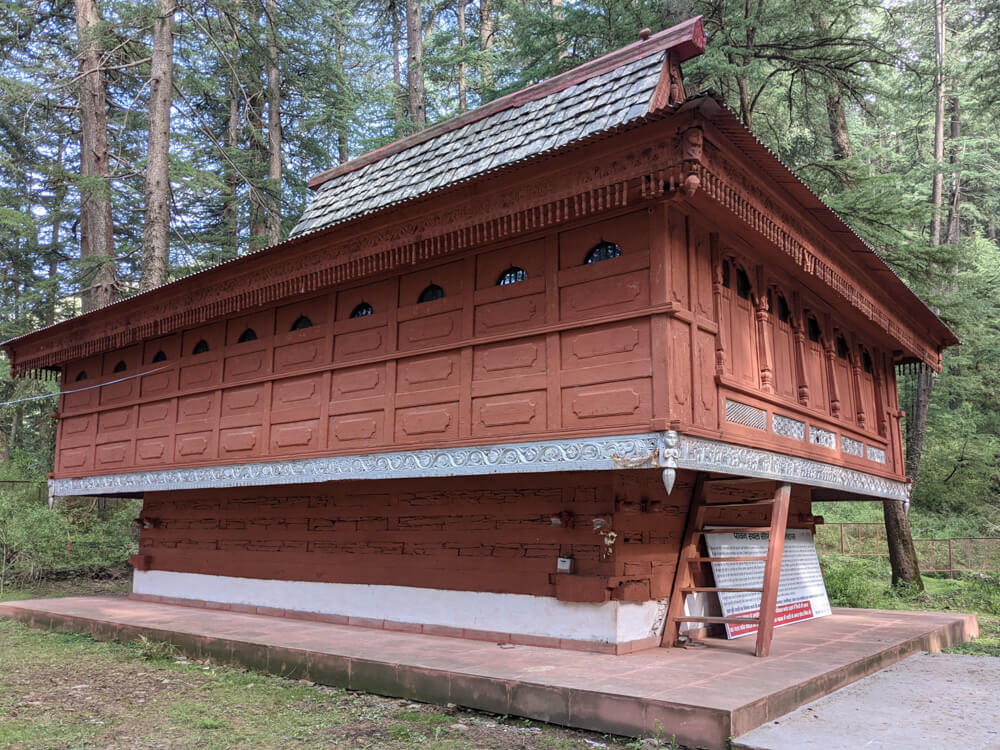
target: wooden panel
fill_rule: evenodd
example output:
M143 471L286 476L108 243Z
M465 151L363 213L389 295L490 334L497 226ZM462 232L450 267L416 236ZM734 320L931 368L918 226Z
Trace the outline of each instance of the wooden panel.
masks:
M511 292L512 298L480 304L475 308L475 334L480 336L493 335L540 325L545 322L545 294L539 293L522 296L512 296L518 283L500 289ZM532 286L541 287L541 282ZM525 285L530 282L520 282Z
M424 303L425 306L436 306L438 310L461 306L463 296L472 281L465 277L465 265L459 261L411 271L401 276L399 280L399 304L401 320L404 316L403 310L407 310L414 314L421 314L415 310L420 307L417 301L423 290L433 283L439 286L445 291L445 299Z
M256 313L235 317L227 320L226 327L225 342L226 346L252 347L256 345L254 341L264 341L269 339L274 335L275 317L275 312L272 308ZM248 329L252 330L257 339L240 344L239 340Z
M79 413L96 407L99 401L100 388L92 387L102 380L100 373L101 363L101 357L92 357L69 364L66 368L61 386L62 392L75 391L62 396L62 410L66 413Z
M701 330L696 330L695 335L697 350L697 376L694 405L694 424L709 429L718 429L719 425L718 406L718 393L715 378L716 350L716 340L714 335Z
M140 397L144 400L160 398L174 394L177 390L178 372L175 364L164 363L163 366L167 368L141 377L139 383Z
M508 268L515 267L524 269L529 281L543 277L545 269L545 239L540 239L514 245L478 255L476 259L476 290L482 290L495 288L500 277Z
M648 272L643 270L612 276L596 273L600 270L610 274L613 268L601 268L601 266L614 264L620 258L593 265L594 279L562 288L560 292L560 317L565 320L575 320L599 314L606 314L638 309L649 305L649 285Z
M220 377L221 367L218 358L210 352L204 354L191 357L192 363L180 365L179 385L180 391L200 390L218 385Z
M272 423L304 420L317 416L324 399L323 390L323 375L317 374L274 381L272 388L271 410L270 415Z
M64 448L59 451L58 467L61 472L86 471L93 469L93 460L94 446L87 446Z
M370 319L360 319L353 321L360 330L345 331L341 332L340 326L334 341L334 361L341 362L362 358L376 356L387 352L389 340L389 334L384 315L380 316L373 315ZM382 321L378 327L370 327L372 322Z
M387 383L386 364L375 364L335 371L332 378L331 389L331 410L336 412L353 411L360 411L353 406L363 401L367 402L373 399L383 400L386 393Z
M563 407L562 412L563 425L568 428L621 426L628 425L642 426L651 418L650 387L650 379L636 379L634 380L563 389L562 394Z
M373 447L383 443L384 411L372 411L363 413L334 415L329 418L329 448L337 450L349 450Z
M267 374L269 362L271 358L269 347L258 342L248 342L243 344L238 344L229 350L237 353L227 353L223 361L223 381L228 383L251 378L257 378Z
M273 424L270 429L270 452L277 455L318 450L321 446L321 424L319 418L281 424Z
M462 324L462 310L454 310L443 312L434 312L446 305L454 306L454 302L445 299L426 303L419 306L428 314L399 322L399 338L398 347L401 352L456 341L461 338Z
M789 325L776 320L776 316L772 316L774 356L774 371L773 376L776 395L791 400L795 400L797 388L795 374L794 335Z
M559 236L559 269L582 267L588 253L594 246L603 241L616 243L620 246L623 258L631 256L645 256L648 260L649 248L649 215L647 211L639 210L625 215L588 224L561 232ZM621 259L614 259L595 264L604 267L606 273L615 274L614 266Z
M275 346L273 356L273 372L278 373L284 373L315 366L326 360L324 338L322 332L311 329L307 329L286 335L280 340L287 340L291 342Z
M86 414L82 415L64 418L61 423L60 447L72 447L92 444L95 439L98 418L98 414Z
M648 362L650 358L650 326L648 318L645 318L564 332L561 337L562 369L568 371L634 362Z
M177 416L177 428L179 432L194 431L214 427L218 420L218 412L219 394L216 390L195 395L183 396L178 399Z
M262 383L227 389L221 393L220 427L233 427L262 424L267 407L265 387Z
M824 353L821 345L817 342L806 341L806 371L809 390L809 407L829 414L828 386L825 371Z
M316 328L323 328L330 320L330 299L325 294L278 307L275 312L275 334L276 340L293 340L297 335L307 336L312 334L306 333ZM292 331L292 327L301 316L307 317L312 322L312 328L308 328L297 331Z
M223 349L225 342L225 324L221 322L184 331L182 335L181 356L182 361L194 361L215 356ZM202 340L210 347L208 353L194 354L194 350Z
M399 443L410 443L420 441L434 441L458 438L458 402L451 402L405 408L397 408L395 414L395 441Z
M693 408L692 395L693 391L692 380L694 370L691 349L691 326L685 322L677 319L673 319L669 321L670 345L670 360L666 363L670 370L670 391L668 395L671 400L670 412L685 421L692 419Z
M546 353L545 338L540 336L509 342L479 346L474 349L473 358L473 380L478 381L543 373L546 373Z
M173 439L167 435L148 438L141 438L136 441L135 458L135 463L140 466L148 467L163 466L173 463Z
M444 352L442 353L399 360L397 367L396 393L409 393L456 386L459 384L460 369L459 354L455 352Z
M134 421L135 409L131 407L116 409L106 410L99 413L97 442L107 442L111 440L129 436L136 426Z
M362 302L371 305L374 314L370 317L382 316L396 307L397 289L396 279L391 279L341 290L337 293L335 319L339 322L351 320L351 314Z
M853 424L857 424L857 406L855 402L855 391L853 381L852 367L849 360L834 356L834 371L837 382L838 395L840 400L840 420Z
M472 400L473 435L496 436L536 433L546 430L546 390L476 398Z
M219 430L219 457L225 459L236 460L254 457L264 454L266 449L265 428L261 425L250 425Z
M180 434L175 437L174 449L175 461L181 463L214 459L216 455L214 432L202 430L195 432Z
M139 404L137 426L139 435L166 435L172 430L176 417L176 402L171 399Z
M95 468L99 470L117 470L132 463L132 443L128 439L123 441L111 442L97 445L95 452Z

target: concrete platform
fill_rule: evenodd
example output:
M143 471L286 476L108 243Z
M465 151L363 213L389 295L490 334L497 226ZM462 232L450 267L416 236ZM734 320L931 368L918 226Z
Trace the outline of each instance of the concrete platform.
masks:
M306 677L316 682L429 702L453 703L472 708L627 736L660 735L691 747L724 748L729 740L919 651L934 651L978 635L976 616L939 613L836 609L833 616L784 627L776 632L770 658L753 657L753 639L713 640L703 649L654 649L618 656L519 645L511 647L462 639L192 608L109 597L90 597L22 601L0 605L0 614L37 627L88 633L99 639L133 640L140 635L173 643L194 659L207 657L291 677Z

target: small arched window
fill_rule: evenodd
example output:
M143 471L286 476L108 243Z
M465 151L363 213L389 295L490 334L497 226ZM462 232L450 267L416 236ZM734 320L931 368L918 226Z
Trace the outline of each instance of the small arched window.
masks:
M839 335L836 340L836 352L839 359L847 360L849 355L849 350L847 342L843 335Z
M601 241L588 252L584 260L584 264L591 264L615 258L620 257L622 253L620 246L615 243L605 241Z
M737 267L736 280L738 297L745 299L749 299L752 291L752 286L748 274L741 268Z
M127 366L124 361L120 361L113 367L113 373L118 373L123 372L127 370Z
M167 360L167 356L163 350L159 350L152 358L152 363L157 363L162 362Z
M242 343L251 342L257 340L257 335L254 329L250 328L246 328L240 335L236 343Z
M374 310L371 304L370 304L362 300L353 310L350 315L350 318L360 318L370 316L374 314Z
M80 371L77 375L75 379L75 382L79 382L87 380L87 375L86 371Z
M445 298L445 292L443 288L435 284L431 284L424 289L419 296L417 302L422 303L428 302Z
M722 283L723 287L727 288L731 288L731 276L730 265L728 260L723 260L722 265Z
M306 329L313 326L311 319L304 315L300 315L293 323L290 330L295 331Z
M196 344L192 351L192 354L197 355L209 352L210 348L206 340L200 339Z
M496 283L497 286L509 285L521 282L527 280L527 273L523 268L515 266L511 266L500 275Z
M780 322L790 324L791 320L791 312L788 304L785 298L781 294L777 294L777 315Z
M809 316L807 323L807 334L810 341L815 342L819 342L821 338L821 329L815 317Z
M872 359L869 353L862 348L862 364L864 372L868 374L873 374L874 369Z

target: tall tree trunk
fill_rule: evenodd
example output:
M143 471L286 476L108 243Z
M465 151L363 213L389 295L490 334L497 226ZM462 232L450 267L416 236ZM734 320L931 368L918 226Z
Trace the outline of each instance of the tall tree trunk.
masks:
M959 142L961 135L960 102L958 96L951 96L949 100L950 109L949 160L952 170L952 182L949 206L948 231L948 244L957 244L961 238L961 171L958 166L959 156Z
M238 199L239 173L227 159L225 169L225 180L226 190L223 208L223 225L225 229L226 237L223 247L228 249L227 257L237 257L239 253L239 206ZM239 104L240 88L236 73L230 72L229 107L226 144L230 159L234 159L239 146L240 120ZM235 71L235 57L232 64Z
M337 142L339 163L346 163L349 159L349 142L347 128L348 119L347 114L348 109L347 94L348 88L343 35L342 19L339 15L336 19L336 37L335 35L338 96L338 103L335 109ZM398 57L394 61L394 65L398 70Z
M153 29L153 45L150 76L149 129L145 193L145 223L142 248L140 290L148 290L164 284L167 278L169 244L168 237L170 216L169 207L169 153L173 76L173 43L175 0L156 0L156 17Z
M391 29L393 56L393 81L394 85L393 108L394 123L398 126L404 120L404 106L405 94L402 82L402 76L400 60L402 32L400 20L399 6L397 0L392 0L387 7L391 17Z
M466 41L466 6L467 0L458 0L457 6L458 24L458 41L460 52L458 87L459 103L459 111L463 112L467 110L467 80L465 55Z
M494 45L494 34L495 28L491 0L480 0L480 45L479 70L481 81L480 99L484 101L489 97L494 85L494 73L491 52Z
M250 143L250 194L249 198L250 208L250 246L253 251L265 247L267 230L267 208L266 190L262 185L263 181L259 178L265 171L268 156L264 133L263 114L265 92L258 87L250 96L247 109ZM259 81L254 83L259 86Z
M569 51L567 47L567 38L565 33L562 29L562 22L564 21L563 4L563 0L550 0L552 16L556 26L556 44L558 51L557 59L562 60L569 56Z
M902 501L884 500L883 511L892 575L892 585L907 584L912 585L920 590L924 588L908 518Z
M423 61L423 32L421 0L406 0L407 38L408 61L407 66L407 93L409 114L412 125L418 130L426 127L426 97L424 84Z
M278 60L279 49L276 23L277 5L276 0L266 0L267 44L268 59L267 72L268 94L268 160L269 202L267 216L267 240L269 245L278 244L281 239L282 135L280 110L281 98L281 84Z
M936 246L941 244L943 187L944 137L945 95L944 60L945 56L945 15L944 0L934 0L935 16L935 37L936 59L935 92L934 170L931 200L933 207L931 230L931 243Z
M831 82L827 94L827 107L829 124L835 159L839 160L851 158L852 154L852 149L842 94L838 85Z
M87 312L111 303L114 299L117 284L116 279L111 201L110 172L105 84L101 67L103 51L101 39L101 20L96 0L74 0L79 44L80 90L79 96L81 133L80 166L81 179L80 236L81 245L80 252L81 268L80 289L83 311Z
M906 583L924 589L904 503L897 501L885 501L884 513L893 584ZM926 430L928 406L934 383L934 373L924 366L920 366L913 384L915 394L909 405L913 412L906 415L905 450L905 470L915 486L918 480Z

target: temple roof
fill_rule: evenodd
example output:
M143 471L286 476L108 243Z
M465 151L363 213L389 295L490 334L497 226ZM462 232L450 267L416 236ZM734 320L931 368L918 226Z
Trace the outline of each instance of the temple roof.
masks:
M652 109L669 49L679 63L704 51L704 35L700 16L516 93L497 99L475 110L443 122L314 177L309 185L317 190L292 233L293 237L322 229L410 200L516 163L578 142L596 133L608 131L644 117Z

